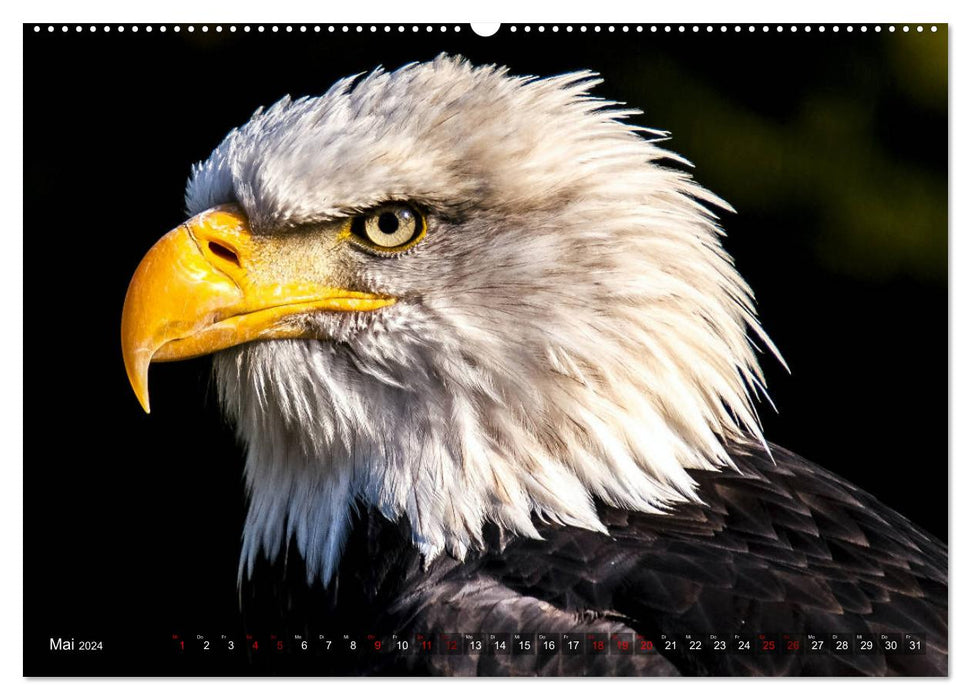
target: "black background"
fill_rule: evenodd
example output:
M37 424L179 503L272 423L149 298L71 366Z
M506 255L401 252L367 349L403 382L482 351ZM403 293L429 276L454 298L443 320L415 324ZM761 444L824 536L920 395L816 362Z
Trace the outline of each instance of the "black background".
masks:
M763 402L761 413L767 437L851 479L941 538L947 540L947 30L910 34L784 31L698 32L573 31L500 31L495 37L479 38L469 30L371 31L270 31L171 31L54 31L25 30L25 374L25 674L182 674L168 647L169 634L239 632L236 570L244 506L240 450L216 409L206 359L151 367L152 415L142 413L127 383L119 345L120 314L129 277L152 242L183 220L183 187L191 164L205 158L226 132L283 95L321 94L339 76L431 58L443 51L463 54L476 63L501 63L517 74L545 75L590 68L604 75L596 94L643 109L639 123L672 131L671 148L695 162L697 180L734 204L739 213L723 215L727 247L756 293L761 319L793 370L791 376L768 356L764 364L777 413ZM103 639L106 651L99 655L50 654L49 638Z

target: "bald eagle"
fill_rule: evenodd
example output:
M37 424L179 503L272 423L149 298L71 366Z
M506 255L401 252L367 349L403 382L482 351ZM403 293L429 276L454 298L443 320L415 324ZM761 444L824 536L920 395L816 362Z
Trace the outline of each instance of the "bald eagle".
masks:
M185 195L190 219L157 242L138 267L128 289L122 320L123 357L134 392L147 412L149 363L212 354L217 395L246 449L245 478L249 499L239 567L240 587L273 608L278 631L325 629L401 635L525 633L633 635L653 640L686 634L921 635L921 653L841 653L827 646L815 653L729 654L683 644L642 655L385 654L346 657L319 673L552 674L947 674L947 551L942 543L855 486L764 439L753 401L765 386L755 347L781 358L756 318L752 293L723 249L713 209L730 207L674 165L686 162L660 145L665 134L631 124L633 110L590 96L598 76L584 71L541 80L443 55L433 61L341 80L320 97L282 100L233 131L191 175Z

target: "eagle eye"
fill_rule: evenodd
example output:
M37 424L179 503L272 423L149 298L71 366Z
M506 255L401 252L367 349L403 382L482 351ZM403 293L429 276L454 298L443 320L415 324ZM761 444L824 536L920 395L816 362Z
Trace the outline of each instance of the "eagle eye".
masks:
M424 217L412 205L393 203L380 206L352 219L350 231L371 248L383 252L400 252L415 244L424 233L426 226Z

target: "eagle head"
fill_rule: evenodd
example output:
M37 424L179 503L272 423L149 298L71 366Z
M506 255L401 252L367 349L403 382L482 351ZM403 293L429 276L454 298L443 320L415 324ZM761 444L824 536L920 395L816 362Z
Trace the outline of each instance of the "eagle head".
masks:
M603 531L595 502L654 513L695 497L689 469L717 469L730 464L726 444L762 434L751 398L763 381L750 336L773 349L755 318L751 293L722 248L712 205L728 207L675 166L686 162L658 145L664 134L625 121L634 112L588 94L601 81L588 71L537 80L443 55L433 61L341 80L320 97L282 100L230 132L206 161L194 168L185 193L190 220L161 239L138 267L128 292L121 328L128 375L146 411L148 363L213 353L217 394L247 450L245 471L250 500L239 575L250 572L258 555L274 559L286 543L295 540L312 578L331 580L355 509L362 504L409 526L414 543L428 560L444 552L460 559L481 546L486 522L521 536L538 537L536 519Z

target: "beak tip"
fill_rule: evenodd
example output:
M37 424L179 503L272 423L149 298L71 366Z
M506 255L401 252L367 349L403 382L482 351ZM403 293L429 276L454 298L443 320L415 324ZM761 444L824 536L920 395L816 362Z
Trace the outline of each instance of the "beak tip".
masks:
M143 381L136 383L132 381L132 386L138 402L146 414L151 414L149 395L147 383L147 376L145 376Z
M130 385L138 402L146 414L150 414L150 407L148 381L148 370L151 359L151 354L147 358L141 353L129 352L126 345L123 350L126 370Z

